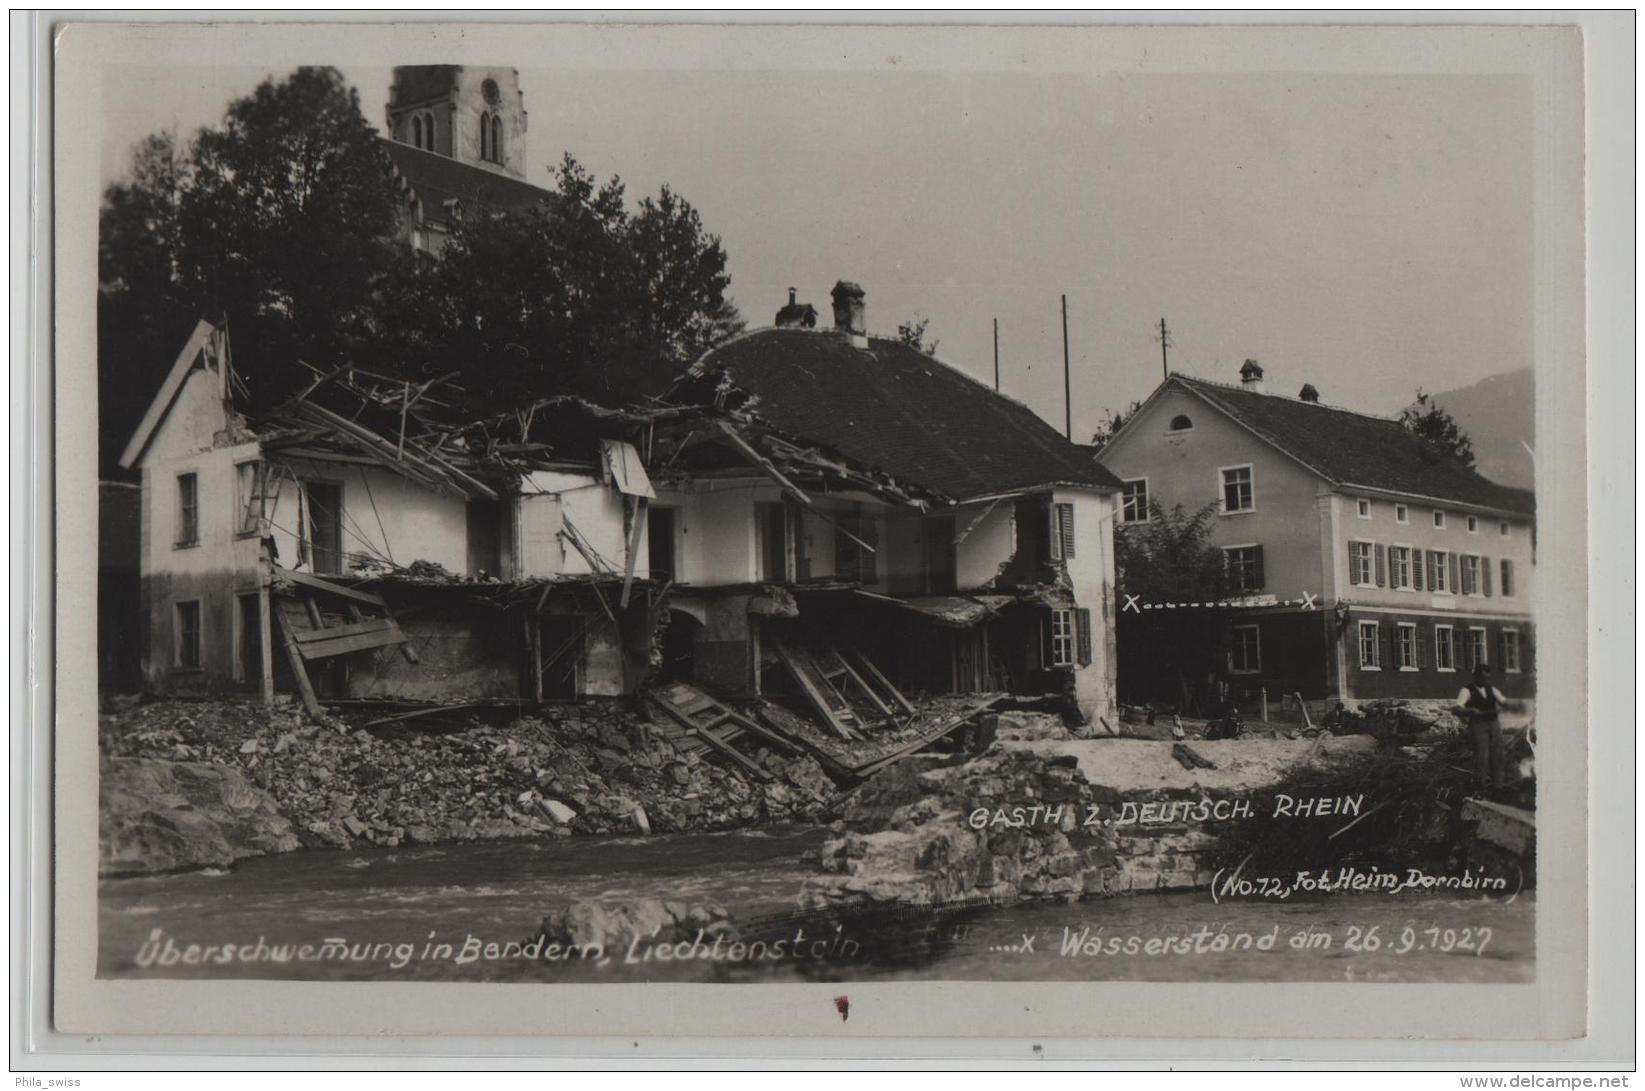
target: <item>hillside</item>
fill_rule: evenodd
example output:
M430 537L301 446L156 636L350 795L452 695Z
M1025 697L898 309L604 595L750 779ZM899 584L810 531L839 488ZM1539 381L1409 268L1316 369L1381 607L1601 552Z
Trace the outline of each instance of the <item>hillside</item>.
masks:
M1530 368L1491 377L1469 386L1434 394L1434 400L1448 411L1472 440L1479 472L1497 483L1528 489L1534 487L1534 468L1531 458L1522 443L1535 447L1534 416L1534 375Z

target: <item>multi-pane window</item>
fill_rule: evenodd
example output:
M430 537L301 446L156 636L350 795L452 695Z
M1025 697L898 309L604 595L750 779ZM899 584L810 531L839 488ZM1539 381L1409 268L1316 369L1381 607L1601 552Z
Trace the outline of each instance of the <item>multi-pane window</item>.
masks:
M177 523L176 546L193 546L199 542L198 475L191 472L177 475Z
M1221 469L1222 491L1222 510L1226 513L1254 510L1254 487L1252 466L1240 466Z
M1414 590L1412 552L1411 546L1396 546L1389 547L1389 560L1390 586L1396 589Z
M1453 627L1448 625L1436 625L1434 631L1435 637L1434 657L1436 669L1442 671L1451 671L1455 670L1454 642Z
M1265 581L1262 546L1258 544L1223 548L1225 563L1231 589L1246 592L1261 590Z
M1076 639L1074 610L1065 608L1054 608L1051 613L1050 665L1055 667L1070 666L1075 664Z
M1409 510L1407 505L1403 504L1395 504L1395 514L1396 522L1406 525L1409 521Z
M1396 627L1396 643L1397 667L1401 670L1414 670L1418 669L1417 634L1416 624L1400 623Z
M1378 670L1381 666L1380 651L1380 627L1378 622L1360 622L1358 628L1358 636L1360 667L1364 669Z
M1432 592L1449 593L1453 590L1450 575L1450 554L1446 550L1429 551L1429 587Z
M201 613L199 600L188 600L175 603L175 647L174 666L179 669L191 670L201 668Z
M1520 673L1522 669L1520 636L1520 632L1515 629L1503 629L1500 633L1500 642L1501 646L1500 665L1503 671L1509 673Z
M1359 518L1366 519L1371 518L1371 502L1367 499L1361 498L1357 500L1357 514Z
M1234 626L1231 635L1231 642L1228 658L1228 666L1230 673L1244 674L1259 673L1261 669L1260 648L1260 631L1257 625Z
M1435 510L1433 513L1433 526L1437 529L1444 529L1446 525L1446 513L1442 510Z
M1375 586L1374 559L1375 543L1354 540L1351 544L1350 581L1353 585L1363 587Z
M1121 493L1121 523L1147 522L1149 517L1148 508L1149 497L1146 478L1123 482Z
M1469 669L1488 663L1486 631L1483 627L1473 627L1468 630L1468 665Z
M1460 573L1460 593L1464 595L1476 595L1481 593L1481 558L1476 555L1461 555L1459 559Z
M1500 560L1500 593L1505 597L1513 597L1515 593L1515 584L1514 579L1515 575L1513 562L1509 559L1504 558Z

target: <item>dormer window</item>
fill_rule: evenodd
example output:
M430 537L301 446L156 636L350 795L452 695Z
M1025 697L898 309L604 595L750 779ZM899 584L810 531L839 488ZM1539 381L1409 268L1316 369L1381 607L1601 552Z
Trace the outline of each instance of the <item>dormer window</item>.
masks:
M1184 414L1179 414L1170 421L1169 427L1169 431L1174 432L1180 432L1191 430L1193 426L1191 418Z

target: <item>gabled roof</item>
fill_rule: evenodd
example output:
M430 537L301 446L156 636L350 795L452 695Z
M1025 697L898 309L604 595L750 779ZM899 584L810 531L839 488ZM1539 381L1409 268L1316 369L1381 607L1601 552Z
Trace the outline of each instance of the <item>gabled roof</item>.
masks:
M447 200L457 199L461 207L471 211L486 208L507 212L521 211L543 201L556 199L555 193L508 175L384 137L379 137L382 147L399 179L423 205L427 217L438 218Z
M1175 385L1208 402L1259 437L1342 489L1360 488L1455 503L1528 516L1535 512L1534 493L1498 484L1435 451L1395 420L1174 374L1159 389Z
M211 345L217 333L216 327L203 319L196 322L194 328L120 458L119 466L130 470L138 461L180 393L188 376L201 352Z
M697 375L727 374L733 386L754 398L748 410L773 428L835 452L847 460L955 501L995 496L1055 485L1118 488L1118 478L1090 458L1089 451L1069 442L1028 408L900 341L872 337L863 349L839 332L770 327L746 334L708 352L692 370Z

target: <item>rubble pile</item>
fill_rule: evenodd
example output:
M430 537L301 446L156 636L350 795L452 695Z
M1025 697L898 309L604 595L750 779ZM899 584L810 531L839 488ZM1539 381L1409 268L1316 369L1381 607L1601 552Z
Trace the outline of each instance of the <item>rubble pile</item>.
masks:
M1333 730L1338 734L1368 734L1381 739L1407 740L1425 736L1450 737L1464 733L1464 725L1454 713L1442 705L1422 706L1404 700L1382 699L1362 703L1357 710L1341 709L1336 714Z
M1210 884L1226 831L1242 826L1241 814L1255 814L1272 790L1303 770L1334 783L1354 783L1377 745L1371 740L1234 740L1186 744L1166 740L1058 739L1043 713L998 713L998 742L975 758L920 755L870 778L842 802L835 836L821 846L815 860L819 874L807 882L801 899L808 908L823 910L875 909L903 903L940 907L1202 888Z
M297 708L216 702L156 702L102 717L104 755L211 764L230 768L269 793L309 847L407 844L597 833L640 833L730 829L766 821L803 821L818 818L836 790L814 759L757 758L777 776L770 782L755 784L741 771L677 749L618 701L545 709L500 727L473 720L454 728L391 726L369 731L332 716L314 722Z

